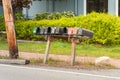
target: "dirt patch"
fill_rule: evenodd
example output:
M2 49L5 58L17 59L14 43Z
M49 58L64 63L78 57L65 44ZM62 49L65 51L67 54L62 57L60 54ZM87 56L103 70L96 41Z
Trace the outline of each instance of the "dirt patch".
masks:
M48 60L47 64L43 64L43 61L42 61L44 57L44 54L36 53L23 52L19 52L20 59L21 58L28 59L34 62L31 63L37 63L33 65L44 66L48 66L63 67L69 68L84 69L91 69L106 68L113 68L117 67L115 68L120 68L120 60L116 59L111 59L106 63L108 64L104 64L96 65L95 63L96 57L83 57L77 56L76 59L75 65L73 66L70 65L71 57L72 56L66 55L61 55L49 54L49 62ZM0 50L0 55L3 56L9 56L9 52L5 50Z

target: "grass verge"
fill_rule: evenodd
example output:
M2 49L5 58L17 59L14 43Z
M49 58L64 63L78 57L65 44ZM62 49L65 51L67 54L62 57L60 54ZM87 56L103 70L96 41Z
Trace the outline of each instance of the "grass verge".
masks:
M120 45L105 46L101 45L89 44L84 44L80 45L82 44L77 44L76 49L76 55L79 56L88 56L97 57L104 56L108 56L112 58L120 59ZM18 42L18 47L20 52L28 52L39 53L43 53L44 55L46 47L46 43L44 41L43 43L39 42ZM67 55L71 55L71 43L58 41L54 41L56 42L52 42L51 45L49 53L52 54L56 54ZM0 50L8 50L8 48L7 41L1 40L0 43Z

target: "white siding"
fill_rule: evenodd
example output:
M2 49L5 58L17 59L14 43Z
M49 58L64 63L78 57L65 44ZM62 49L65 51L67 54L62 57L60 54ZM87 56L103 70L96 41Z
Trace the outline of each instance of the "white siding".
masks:
M27 14L29 18L32 18L36 15L34 14L45 12L57 12L70 11L74 12L76 15L80 15L81 14L86 15L86 11L87 11L86 7L87 5L86 0L45 0L37 1L38 0L34 1L33 2L29 10L23 9L23 13L27 16ZM116 15L118 15L118 0L108 0L108 13Z

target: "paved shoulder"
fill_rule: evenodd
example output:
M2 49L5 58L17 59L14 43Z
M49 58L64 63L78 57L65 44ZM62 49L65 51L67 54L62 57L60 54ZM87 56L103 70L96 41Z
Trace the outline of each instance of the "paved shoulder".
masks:
M6 65L0 64L0 80L120 80L120 70L104 70L96 71L80 70L75 70L57 69L51 68L53 69L49 68L40 68L26 67L18 66Z

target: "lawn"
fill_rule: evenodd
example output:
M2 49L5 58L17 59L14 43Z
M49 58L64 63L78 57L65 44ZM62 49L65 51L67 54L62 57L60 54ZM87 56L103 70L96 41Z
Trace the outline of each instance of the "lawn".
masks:
M88 44L80 45L82 44L77 44L76 49L76 54L79 56L92 56L96 57L103 56L108 56L112 58L115 58L120 59L120 45L107 46L99 45L92 44ZM18 45L19 51L26 52L42 53L44 54L46 46L46 42L18 42ZM50 54L58 54L67 55L71 55L71 43L59 41L54 41L56 42L52 42L51 45L50 50ZM0 50L8 50L7 41L1 40L0 41Z

